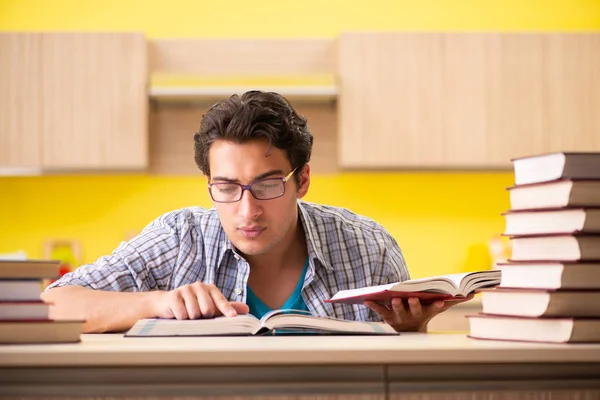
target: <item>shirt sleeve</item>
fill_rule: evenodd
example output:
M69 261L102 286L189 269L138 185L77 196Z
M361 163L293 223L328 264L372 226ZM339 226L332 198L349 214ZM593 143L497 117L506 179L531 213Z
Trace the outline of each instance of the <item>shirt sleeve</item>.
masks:
M381 242L383 243L382 261L387 277L387 283L391 283L409 280L410 276L403 254L397 242L387 231L383 231Z
M102 256L94 263L81 266L74 271L66 274L60 279L48 286L47 290L52 288L72 285L85 287L97 290L132 292L139 291L161 290L168 287L177 259L182 239L190 240L189 236L191 228L186 213L179 211L173 211L158 218L145 227L141 233L129 241L121 243L110 255Z

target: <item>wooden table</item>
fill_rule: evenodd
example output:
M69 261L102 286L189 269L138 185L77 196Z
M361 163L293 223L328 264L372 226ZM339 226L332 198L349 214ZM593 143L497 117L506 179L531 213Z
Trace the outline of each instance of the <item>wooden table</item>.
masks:
M600 399L600 344L562 345L473 340L462 334L429 334L407 333L399 336L273 337L145 338L126 338L117 334L82 335L82 342L78 344L50 345L0 345L0 396L27 397L72 396L89 397L159 397L163 398L224 396L242 399L302 399L317 398L321 400L450 399L502 399L507 398L550 399L574 398L583 399Z

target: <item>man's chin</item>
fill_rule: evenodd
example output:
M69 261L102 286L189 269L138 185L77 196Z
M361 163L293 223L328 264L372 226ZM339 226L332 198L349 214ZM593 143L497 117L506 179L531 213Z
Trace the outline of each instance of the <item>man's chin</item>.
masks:
M269 250L264 244L256 243L257 242L249 243L246 241L241 241L236 244L234 243L235 247L242 253L246 255L253 256L260 255L265 253Z

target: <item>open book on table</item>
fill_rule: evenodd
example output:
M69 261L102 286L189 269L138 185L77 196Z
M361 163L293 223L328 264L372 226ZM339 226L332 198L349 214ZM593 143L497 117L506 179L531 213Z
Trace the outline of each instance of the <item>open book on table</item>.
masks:
M358 304L368 300L383 303L389 303L394 298L404 298L417 297L425 304L440 300L465 297L481 288L496 286L500 283L501 272L497 270L487 270L474 272L429 277L382 285L339 291L327 302L334 303Z
M263 316L260 320L252 315L239 315L235 317L219 317L207 319L186 320L166 319L144 319L137 321L134 325L124 336L129 337L146 337L197 336L256 335L289 334L365 334L373 335L382 334L398 334L388 325L381 322L373 322L353 321L312 316L309 312L294 310L273 310Z

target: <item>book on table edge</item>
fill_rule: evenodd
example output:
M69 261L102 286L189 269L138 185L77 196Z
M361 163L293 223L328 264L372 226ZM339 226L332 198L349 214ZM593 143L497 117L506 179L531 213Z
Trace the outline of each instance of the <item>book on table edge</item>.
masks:
M307 312L295 310L273 310L259 319L249 314L232 317L222 317L190 320L164 319L143 319L138 321L126 332L125 337L175 337L198 336L253 336L279 334L307 335L398 335L390 325L380 322L354 321L313 316Z
M85 321L77 320L63 320L37 319L32 320L0 320L0 344L40 344L63 343L76 343L80 341L80 337L83 325Z
M482 314L467 315L470 327L469 337L475 339L553 343L600 343L600 318L545 318L502 316Z

